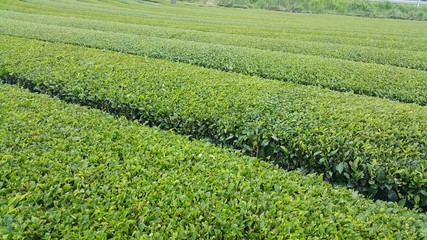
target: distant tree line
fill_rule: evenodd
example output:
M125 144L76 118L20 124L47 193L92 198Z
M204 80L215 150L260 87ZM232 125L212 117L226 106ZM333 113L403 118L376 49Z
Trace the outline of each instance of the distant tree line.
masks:
M427 20L427 7L423 6L417 8L416 5L395 3L392 3L386 0L371 1L365 0L215 0L216 5L225 7L248 8L258 8L281 11L296 12L319 13L328 13L367 17L392 18L401 19ZM188 0L193 2L198 0Z

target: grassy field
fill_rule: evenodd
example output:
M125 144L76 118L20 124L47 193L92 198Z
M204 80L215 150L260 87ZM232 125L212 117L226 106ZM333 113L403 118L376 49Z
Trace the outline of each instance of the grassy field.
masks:
M4 0L0 7L0 217L0 235L7 239L70 238L176 238L180 239L221 238L338 238L421 239L426 237L427 181L427 22L361 18L210 7L181 3L174 5L129 0L115 1L60 1L36 0L20 1ZM51 99L37 93L43 93L60 99ZM88 105L92 110L72 104Z

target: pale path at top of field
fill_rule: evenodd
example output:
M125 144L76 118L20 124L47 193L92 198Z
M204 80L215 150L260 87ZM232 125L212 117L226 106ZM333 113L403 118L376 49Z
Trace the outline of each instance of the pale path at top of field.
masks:
M37 4L20 3L6 4L1 5L0 8L12 10L16 10L55 15L72 16L103 20L110 20L127 23L134 23L147 25L168 27L235 34L261 37L276 38L337 43L343 43L355 45L405 49L419 51L427 50L427 44L422 43L423 35L418 34L424 31L417 31L419 22L409 21L401 21L389 22L392 20L366 19L327 15L291 14L280 13L281 20L274 21L270 20L254 22L251 17L252 12L247 11L237 12L241 15L248 14L245 21L233 25L235 20L221 20L224 18L207 18L207 20L191 15L185 15L180 12L189 9L193 11L207 11L213 8L196 8L192 7L182 8L174 8L169 6L157 7L153 9L146 9L136 10L120 10L110 7L111 9L101 9L93 7L85 7L79 3L73 5L47 1L37 1ZM372 30L358 34L357 31L372 25L372 23L381 24ZM342 26L347 24L344 21L351 25L345 32ZM383 34L377 35L389 27L392 28ZM215 11L228 11L231 9L215 9ZM271 12L263 11L265 16L270 16ZM403 33L393 37L395 32ZM173 16L168 13L163 11L172 11ZM237 16L231 12L229 17ZM311 26L319 22L320 26ZM209 17L210 12L205 13ZM337 25L337 21L343 24ZM408 33L414 33L413 37ZM326 29L333 29L332 32ZM399 26L394 26L395 22Z
M98 30L117 33L127 33L139 35L143 37L150 36L169 39L178 39L188 41L192 41L253 48L266 50L277 51L334 58L347 60L391 65L422 70L427 70L427 53L421 52L397 50L393 49L383 49L361 46L357 47L350 45L313 42L307 42L296 40L291 40L267 38L263 38L230 34L206 32L153 26L97 20L93 20L81 18L72 18L47 15L31 14L9 11L0 10L0 18L4 18L4 21L15 19L17 20L59 26Z

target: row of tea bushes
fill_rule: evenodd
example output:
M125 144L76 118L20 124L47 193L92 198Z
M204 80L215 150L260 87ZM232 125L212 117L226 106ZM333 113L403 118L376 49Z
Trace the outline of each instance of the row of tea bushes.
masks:
M92 30L99 30L108 32L134 34L142 36L146 36L187 41L217 44L251 48L299 54L310 55L354 61L390 65L421 70L427 70L427 53L420 51L408 51L397 49L391 49L371 47L358 46L347 44L337 44L311 41L295 39L262 38L255 36L246 36L213 32L208 32L143 25L100 20L54 16L23 13L8 11L0 11L1 18L25 21L30 22Z
M0 9L11 11L78 18L120 22L124 23L173 28L181 30L193 30L205 32L225 33L244 36L321 42L326 43L347 44L356 46L363 46L418 51L426 51L427 47L424 40L427 35L424 29L424 22L387 20L347 17L328 15L296 14L268 12L262 11L248 11L212 8L199 8L171 6L137 5L124 4L120 7L113 6L109 3L104 4L100 2L90 4L79 1L57 2L42 0L35 2L17 2L13 0L4 0Z
M56 42L69 43L97 48L105 49L192 64L215 69L257 76L265 78L287 81L308 85L316 85L339 91L347 91L372 96L376 96L404 102L408 102L427 105L427 71L422 71L391 66L348 61L337 59L327 59L320 57L286 53L255 49L221 45L142 36L133 34L117 33L94 30L80 29L20 21L3 19L0 23L0 34L12 35Z
M330 186L314 175L304 176L295 172L287 172L257 159L243 156L199 141L190 141L185 137L146 127L122 118L114 118L100 111L73 105L0 83L0 236L6 239L103 239L111 238L125 239L161 239L165 238L184 239L233 239L237 238L250 239L328 238L353 239L422 239L427 237L427 216L395 205L379 201L374 203L349 190Z
M147 58L109 51L41 41L2 36L0 40L0 51L1 55L0 74L2 81L22 85L32 90L57 96L68 101L92 106L151 125L155 125L197 138L208 138L215 143L240 149L243 153L268 159L288 169L300 169L300 171L324 173L325 179L341 184L377 198L398 201L403 205L427 207L426 147L427 143L427 113L425 107L347 93L340 93L320 88L270 80L262 80L241 75L202 68L190 65Z

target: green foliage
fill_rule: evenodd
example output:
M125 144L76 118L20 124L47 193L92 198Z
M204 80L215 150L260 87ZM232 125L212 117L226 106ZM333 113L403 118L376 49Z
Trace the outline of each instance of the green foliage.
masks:
M404 102L416 103L422 105L427 105L427 71L420 71L396 67L324 58L316 56L310 56L239 47L176 40L151 37L142 37L138 35L91 30L49 25L12 20L5 20L0 23L0 33L39 39L55 42L62 42L146 56L193 64L209 68L258 76L265 78L296 82L307 85L316 85L339 91L347 91L362 94L387 98ZM416 57L414 62L425 65L427 61L421 61ZM420 53L419 58L426 58L426 54Z
M106 6L99 2L95 5L82 2L67 4L57 2L40 0L36 3L26 2L18 2L11 0L4 0L0 6L2 18L13 19L85 28L128 33L153 36L153 30L157 36L171 38L180 38L185 33L197 35L197 38L187 38L192 41L200 41L200 35L211 33L233 34L227 38L238 37L243 41L242 37L254 37L281 40L286 44L286 40L298 40L304 43L309 42L329 43L392 49L397 50L426 51L427 47L422 40L427 37L425 29L425 22L414 22L347 17L342 16L309 14L294 14L281 12L247 11L237 9L207 8L177 7L142 5L130 5L126 4L119 7L112 7L110 2ZM64 17L50 19L51 15ZM221 38L218 43L223 43L225 38ZM33 14L43 15L43 20L38 16ZM30 13L22 15L15 12ZM215 34L207 36L216 38Z
M286 168L309 172L324 172L324 178L378 198L392 200L410 206L427 207L426 176L427 117L425 107L347 93L340 93L320 88L256 78L159 60L102 50L2 36L0 43L2 81L19 84L35 91L51 94L71 102L92 106L151 125L155 125L197 138L209 138L214 143L239 149L244 153L270 160Z
M355 16L404 19L427 20L427 8L425 7L418 8L414 5L394 3L387 1L380 1L376 2L367 0L305 0L301 1L291 0L259 0L250 2L247 0L216 0L216 3L220 6L231 7L240 6L241 8L248 7L254 8L254 7L266 9L282 11L299 12L339 14Z
M169 239L296 239L310 238L319 239L331 238L346 239L422 239L427 237L426 215L402 208L395 204L378 201L374 203L349 190L330 186L315 175L304 176L295 172L286 172L260 160L248 157L198 141L190 141L185 137L142 126L122 118L114 118L100 111L68 104L0 83L0 236L5 239Z
M4 19L3 24L5 33L19 35L18 29L29 22L28 29L37 28L33 32L42 31L48 29L52 32L65 32L71 30L67 28L51 28L46 24L88 30L98 30L106 33L101 34L107 40L107 34L113 34L125 33L124 37L134 39L138 36L140 40L146 37L152 37L204 43L217 44L274 51L317 56L361 62L389 65L421 70L427 70L427 56L423 50L427 50L427 45L417 39L410 39L400 36L392 41L385 41L377 38L375 46L357 46L362 43L360 38L375 37L365 32L351 34L352 38L348 39L349 33L340 33L334 32L334 38L326 39L319 41L319 34L331 32L325 29L305 31L301 30L290 32L286 35L279 38L271 38L255 36L245 36L227 33L198 31L187 29L181 29L126 23L115 22L103 20L94 20L79 18L73 18L23 13L8 11L0 11L0 17ZM37 38L41 35L31 34L26 30L26 36ZM93 32L87 31L91 34L99 35L99 32ZM403 41L404 45L395 41ZM300 36L303 31L306 36ZM327 41L336 41L333 44ZM295 36L298 31L300 35ZM40 23L45 25L34 24ZM8 28L13 30L7 31ZM19 20L18 22L11 20Z

